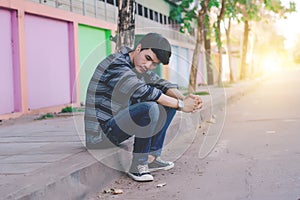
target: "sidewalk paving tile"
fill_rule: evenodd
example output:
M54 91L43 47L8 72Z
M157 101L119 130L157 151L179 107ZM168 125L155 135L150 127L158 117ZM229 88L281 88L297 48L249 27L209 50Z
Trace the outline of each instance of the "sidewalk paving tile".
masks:
M116 178L120 177L121 173L116 173L117 171L98 161L112 159L111 163L107 161L108 165L114 166L118 164L113 160L118 159L127 165L130 149L125 149L118 155L119 150L117 149L86 151L84 144L83 113L70 117L57 117L53 119L41 120L33 120L32 116L27 117L30 120L13 120L7 123L3 121L0 126L0 195L5 199L19 199L23 197L35 199L50 199L60 194L61 190L67 188L71 190L75 188L74 195L68 193L64 199L70 199L84 196L87 191L94 187L98 189ZM166 139L167 148L172 146L180 146L178 143L191 140L187 136L193 135L193 131L198 127L199 122L212 114L215 106L226 106L226 102L231 99L241 95L247 90L251 90L258 82L244 82L239 84L235 84L228 88L219 88L214 86L202 87L212 95L203 96L205 110L195 114L179 114L172 123L170 128L169 135ZM186 137L182 140L175 140L176 137ZM175 159L179 155L169 155ZM186 135L182 133L191 133ZM125 168L129 166L122 166Z

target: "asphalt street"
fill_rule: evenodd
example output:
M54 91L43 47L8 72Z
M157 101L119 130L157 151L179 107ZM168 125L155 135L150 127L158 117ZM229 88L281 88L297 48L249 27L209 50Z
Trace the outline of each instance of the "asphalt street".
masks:
M190 147L175 163L175 168L168 171L157 172L153 173L155 181L146 183L138 183L133 181L124 174L122 179L114 182L108 188L122 189L124 193L119 195L105 194L101 191L90 199L155 199L159 200L174 199L202 200L239 199L286 200L296 200L300 199L300 115L300 92L299 88L300 82L300 69L286 69L269 75L266 80L262 81L260 86L216 112L216 123L203 123ZM213 126L222 126L222 131L217 144L211 153L205 157L201 157L201 145L206 137L217 135L214 131ZM225 116L225 122L221 119L220 116Z

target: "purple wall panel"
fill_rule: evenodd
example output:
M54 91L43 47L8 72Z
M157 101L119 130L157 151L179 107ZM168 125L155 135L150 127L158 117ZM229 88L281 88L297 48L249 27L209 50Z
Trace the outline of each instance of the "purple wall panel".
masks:
M0 86L0 114L5 114L10 113L14 111L14 94L13 73L13 65L12 44L11 45L12 37L12 29L11 16L11 12L6 10L0 9L0 25L1 29L0 34Z
M71 102L70 93L70 69L69 56L68 23L62 21L30 15L26 15L25 20L26 53L27 79L28 79L28 105L29 109L35 109L39 108L59 105L69 103Z

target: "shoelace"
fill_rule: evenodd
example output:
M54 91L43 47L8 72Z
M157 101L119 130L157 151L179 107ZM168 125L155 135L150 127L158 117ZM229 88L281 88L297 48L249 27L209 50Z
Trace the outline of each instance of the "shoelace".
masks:
M137 166L139 173L149 173L148 165L139 165Z
M159 157L156 158L157 161L162 163L164 164L168 164L170 163L163 160Z

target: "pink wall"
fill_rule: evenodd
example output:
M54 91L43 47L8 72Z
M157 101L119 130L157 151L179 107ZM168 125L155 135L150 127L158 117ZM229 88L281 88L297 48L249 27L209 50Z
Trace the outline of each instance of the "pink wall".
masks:
M27 14L25 16L25 31L26 53L27 78L28 82L28 109L34 109L70 103L70 74L69 51L69 43L68 36L69 38L68 24L67 22L55 20Z
M1 29L0 34L0 72L1 70L0 77L0 114L6 113L10 113L14 111L14 92L13 87L14 89L13 76L13 66L12 43L11 45L12 39L12 33L11 29L12 25L11 20L11 12L7 10L1 9L0 10L0 25Z
M7 119L13 117L18 117L24 114L54 112L59 112L63 107L71 105L80 106L79 85L79 81L74 78L79 74L80 64L78 46L78 24L84 24L111 30L113 33L116 29L116 24L109 23L95 18L88 17L25 0L0 0L0 119Z

